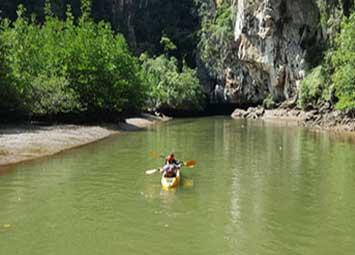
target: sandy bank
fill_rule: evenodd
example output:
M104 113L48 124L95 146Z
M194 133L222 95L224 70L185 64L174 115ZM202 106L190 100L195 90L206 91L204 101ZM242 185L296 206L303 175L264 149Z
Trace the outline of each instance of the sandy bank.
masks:
M89 126L79 125L38 126L30 125L24 125L18 126L4 125L0 126L0 169L7 165L29 160L45 156L52 155L65 150L93 142L123 131L131 131L138 130L151 125L168 120L170 118L162 117L157 117L153 115L143 114L137 117L128 118L123 122L117 124Z

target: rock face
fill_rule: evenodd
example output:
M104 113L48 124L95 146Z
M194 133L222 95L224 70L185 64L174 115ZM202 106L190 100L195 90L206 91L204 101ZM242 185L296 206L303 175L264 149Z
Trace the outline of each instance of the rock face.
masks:
M177 45L179 51L175 54L180 60L185 59L191 67L197 67L203 89L210 97L210 102L219 104L230 103L245 107L259 105L270 93L276 102L291 99L296 96L300 81L304 78L308 63L311 55L321 55L314 49L337 30L338 26L331 28L322 28L320 14L322 12L326 25L329 18L342 20L339 15L348 15L354 4L354 0L193 0L178 0L174 1L160 0L92 0L94 20L105 20L110 22L115 30L123 33L132 49L137 55L146 51L152 55L158 55L162 53L160 42L161 36L165 34ZM23 2L30 12L36 12L43 20L43 0L0 0L0 16L9 17L14 20L16 16L16 5ZM70 2L75 16L80 16L80 0L58 0L51 2L55 13L61 18L65 18L65 5ZM196 34L204 34L206 29L201 27L203 22L198 18L202 9L207 18L204 23L211 23L210 28L216 30L212 33L206 32L206 36L196 40ZM213 54L209 55L204 59L200 59L198 46L209 40L210 44L205 45ZM220 6L230 6L233 10L227 13L231 21L226 23L223 14L217 22ZM219 31L229 30L225 34Z
M147 52L151 55L159 55L163 52L160 43L161 37L164 35L168 36L178 47L179 54L185 55L188 62L192 57L195 44L193 40L189 35L194 33L198 28L198 18L192 12L194 6L191 0L168 1L164 0L93 0L93 14L96 20L103 19L110 22L114 30L118 31L124 34L131 49L138 55L143 52Z
M305 76L305 68L307 67L306 58L308 50L318 44L323 40L320 25L320 17L318 8L314 0L236 0L234 8L236 8L235 39L237 50L237 59L234 60L236 66L227 70L226 76L225 93L231 102L245 104L254 104L261 103L264 98L270 93L276 101L281 101L293 98L297 95L297 90L299 83Z

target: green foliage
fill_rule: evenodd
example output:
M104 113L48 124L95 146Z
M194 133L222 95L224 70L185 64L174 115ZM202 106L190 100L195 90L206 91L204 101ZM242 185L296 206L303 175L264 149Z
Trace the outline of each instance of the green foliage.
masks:
M91 12L91 8L92 4L91 0L81 0L81 20L82 22L89 21L90 21Z
M177 49L176 45L172 42L170 38L169 38L165 35L163 35L160 41L160 43L164 48L164 52L167 52L172 51Z
M180 73L178 66L177 59L173 57L169 58L163 55L155 58L149 58L144 53L141 57L144 75L147 83L149 98L148 106L153 109L161 109L166 108L185 111L198 111L203 109L204 96L199 84L199 81L197 77L196 71L190 68L185 63Z
M232 1L227 0L222 2L219 7L214 6L213 1L196 1L200 3L200 15L202 19L201 25L201 29L199 33L199 42L198 47L201 58L212 75L216 76L222 73L225 65L227 64L227 58L232 52L232 43L234 40L233 36L234 26L232 16ZM215 14L211 16L211 11L216 8Z
M299 91L299 99L298 103L301 108L305 108L308 105L316 105L323 101L326 101L330 99L329 96L330 95L329 88L326 83L324 77L321 65L311 70L311 71L301 83Z
M264 99L262 104L265 109L271 109L275 107L275 102L273 97L272 94L270 94Z
M355 109L355 42L355 11L349 18L345 18L341 25L341 32L336 39L336 43L337 49L332 53L331 58L332 64L334 68L334 72L332 76L332 81L334 84L336 95L340 101L335 105L339 109Z
M53 16L52 6L51 5L51 1L49 0L45 0L44 8L44 12L45 16L49 17Z
M332 8L330 7L340 5L340 2L335 2L331 4L318 1L318 5L320 6L322 26L331 32L329 40L330 46L323 60L322 65L314 69L310 73L301 84L299 95L299 106L304 107L310 104L316 105L325 101L329 101L334 104L337 109L346 110L355 109L355 20L355 12L349 14L350 8L345 8L342 10L338 8ZM346 15L350 15L347 19Z
M137 60L131 55L124 39L121 35L115 36L108 25L105 23L96 24L91 21L81 22L79 26L75 31L76 36L71 41L70 49L68 57L68 66L69 81L71 81L71 86L80 96L80 104L88 111L133 111L138 109L142 106L143 100L143 89L141 79L139 73L140 71Z
M20 108L20 100L18 92L11 82L9 75L10 70L7 64L6 59L6 49L1 36L0 39L0 113L8 111L13 111L16 109Z
M2 90L9 94L21 99L23 105L28 112L36 114L51 114L73 112L110 112L135 111L141 108L145 99L140 67L137 60L129 51L124 38L120 35L115 35L108 24L103 22L95 23L89 18L90 8L90 1L85 1L83 7L83 15L76 26L69 7L67 11L67 19L62 21L53 16L46 16L44 25L39 26L34 18L30 19L24 16L25 8L20 5L17 12L18 18L11 24L6 20L2 21L0 36L2 44L0 57L4 59L3 64L7 69L0 74L7 82ZM11 107L9 102L3 101L2 108ZM46 13L50 14L50 7L48 3Z
M316 3L319 9L320 15L320 23L327 38L328 47L333 48L335 47L335 39L337 35L341 29L341 23L344 17L348 17L352 11L354 11L355 4L355 0L316 0Z
M199 21L193 1L189 0L176 0L172 1L162 0L151 0L147 1L137 0L106 0L104 1L72 0L0 0L0 16L10 18L12 21L16 19L15 11L18 4L22 4L28 9L28 13L36 13L40 22L44 22L46 16L56 16L61 19L65 19L66 4L70 4L75 18L83 16L87 19L91 13L95 21L105 20L110 22L114 31L118 31L124 35L133 51L138 54L147 51L152 55L159 55L164 53L160 43L161 37L165 34L176 44L177 48L173 54L179 61L180 64L184 58L188 62L189 66L195 66L196 33L199 28ZM51 15L44 14L50 4L50 9ZM45 2L47 8L42 8Z
M78 96L73 89L69 88L69 82L63 77L48 77L40 75L40 76L34 78L32 82L27 95L31 100L31 111L37 114L48 114L69 113L74 109L78 109L81 107L78 103Z

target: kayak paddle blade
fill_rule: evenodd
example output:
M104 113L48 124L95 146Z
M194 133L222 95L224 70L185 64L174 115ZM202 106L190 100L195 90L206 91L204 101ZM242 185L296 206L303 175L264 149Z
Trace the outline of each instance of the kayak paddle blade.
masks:
M148 152L149 156L154 157L159 157L164 158L164 156L156 152L149 152L149 154Z
M147 170L145 173L149 175L156 173L158 170L159 169L153 169L151 170Z
M153 157L157 157L160 155L158 153L154 152L149 152L149 154L148 152L149 156Z
M195 160L192 160L184 162L184 166L190 167L194 167L196 163L196 161Z

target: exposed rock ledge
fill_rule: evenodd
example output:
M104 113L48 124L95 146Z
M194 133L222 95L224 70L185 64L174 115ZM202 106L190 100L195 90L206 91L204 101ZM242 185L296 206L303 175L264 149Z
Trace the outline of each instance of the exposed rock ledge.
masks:
M261 107L254 108L250 107L248 110L236 109L232 114L233 118L253 119L272 120L276 120L295 121L300 125L314 129L323 130L329 130L341 132L355 132L355 118L349 113L333 110L330 109L329 106L326 105L321 108L309 111L304 111L297 109L281 109L266 110Z
M118 133L122 131L133 131L161 122L169 120L167 117L159 117L148 114L144 114L134 118L128 118L123 122L117 124L113 124L100 126L67 125L49 126L37 126L31 125L13 126L0 126L0 166L8 165L44 156L52 155L65 150L76 147L96 141ZM1 166L0 171L1 174Z

